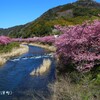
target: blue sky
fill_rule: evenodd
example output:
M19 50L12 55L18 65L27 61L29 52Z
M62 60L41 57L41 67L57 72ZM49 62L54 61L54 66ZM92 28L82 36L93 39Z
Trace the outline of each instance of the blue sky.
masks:
M70 2L74 2L77 0L0 0L0 28L6 28L11 27L17 25L21 25L26 23L32 21L38 17L46 11L51 8L61 5L66 4ZM100 0L96 0L99 1L100 3Z

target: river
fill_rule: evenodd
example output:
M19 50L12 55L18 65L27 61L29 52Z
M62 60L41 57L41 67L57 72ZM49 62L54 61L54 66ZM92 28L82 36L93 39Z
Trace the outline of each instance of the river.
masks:
M49 54L47 54L45 50L42 48L34 46L28 45L29 49L30 50L26 53L18 57L14 58L12 58L5 63L1 68L0 66L0 100L44 100L50 98L50 96L52 93L50 89L48 88L48 84L53 83L55 79L55 61L53 57ZM34 68L36 69L38 67L42 64L43 60L44 59L50 59L52 62L50 69L46 74L39 76L31 76L30 74Z

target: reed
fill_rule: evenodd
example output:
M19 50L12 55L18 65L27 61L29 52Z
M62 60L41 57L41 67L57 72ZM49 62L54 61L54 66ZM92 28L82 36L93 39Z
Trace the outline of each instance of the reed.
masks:
M20 47L18 48L14 48L14 50L13 48L11 52L3 53L0 54L0 65L3 65L6 61L12 57L21 55L22 54L28 52L28 47L24 45L20 45Z
M49 59L44 59L42 64L40 65L41 66L36 69L35 71L35 69L29 74L31 75L38 75L36 76L41 75L48 71L51 65L51 60Z
M91 75L87 76L83 75L82 76L76 73L73 73L73 75L71 75L72 73L64 75L58 75L58 73L56 79L55 83L51 84L48 85L48 88L51 89L53 93L52 98L51 100L99 100L100 96L100 88L99 90L100 85L94 84L93 80L94 81L96 82L95 79L90 80L92 79L90 79ZM71 78L73 77L74 79ZM76 79L76 83L75 81Z
M45 49L46 50L51 52L55 52L56 51L56 47L52 45L45 44L37 43L31 43L28 45L38 46Z
M6 61L6 59L1 57L0 58L0 66L4 64Z

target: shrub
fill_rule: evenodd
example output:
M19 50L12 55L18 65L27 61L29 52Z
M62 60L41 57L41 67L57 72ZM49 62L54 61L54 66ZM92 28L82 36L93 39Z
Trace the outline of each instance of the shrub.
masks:
M19 47L19 43L11 42L13 43L10 43L6 45L0 45L0 53L3 53L10 52L13 48L18 47Z

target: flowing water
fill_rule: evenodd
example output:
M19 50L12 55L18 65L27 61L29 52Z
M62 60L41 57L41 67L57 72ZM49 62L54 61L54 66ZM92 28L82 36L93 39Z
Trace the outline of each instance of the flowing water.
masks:
M27 52L27 53L15 58L12 58L5 63L1 68L0 66L0 100L44 100L45 97L46 99L50 97L51 92L48 87L48 84L54 82L55 78L55 63L54 59L51 54L46 54L45 50L42 48L34 46L30 46L29 44L29 52ZM50 69L46 74L39 76L31 76L30 73L35 69L41 65L43 61L43 59L50 59L52 62Z

